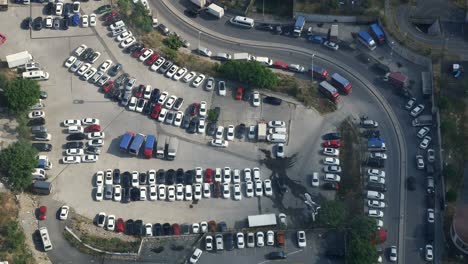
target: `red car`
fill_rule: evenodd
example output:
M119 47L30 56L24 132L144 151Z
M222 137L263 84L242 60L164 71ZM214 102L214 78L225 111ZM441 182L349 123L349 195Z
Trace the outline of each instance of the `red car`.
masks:
M141 84L134 90L134 96L138 98L141 98L145 89L145 85Z
M172 226L172 230L174 235L180 235L180 228L179 224L173 224Z
M124 220L122 218L118 218L116 224L115 231L118 232L124 232L124 225L125 227Z
M143 49L138 49L133 52L132 55L133 57L137 58L141 56L147 49L148 48L141 48Z
M149 58L145 60L145 64L148 66L152 65L159 57L159 54L155 53L153 53Z
M156 104L153 108L151 115L151 118L156 119L157 119L161 110L162 106L160 104Z
M0 33L0 45L4 43L6 40L7 39L5 35Z
M212 169L208 168L207 168L205 172L205 180L203 180L207 183L209 183L213 182L213 174L214 174Z
M287 70L289 65L286 63L280 61L276 61L275 63L274 61L273 67L276 68L284 70Z
M242 100L244 89L245 88L239 87L236 89L235 98L237 100Z
M102 85L101 90L102 88L102 92L107 93L114 87L114 82L111 80L109 80L109 81Z
M101 129L100 125L93 125L86 127L84 130L85 133L98 132L102 131L101 130Z
M340 140L327 140L329 141L325 141L323 144L324 147L335 148L340 148L341 144Z
M112 11L104 15L102 19L107 22L111 20L114 16L115 17L119 15L119 13L115 11Z
M190 110L191 111L189 111L191 115L191 116L195 116L198 115L199 111L200 104L198 103L193 103L192 105L191 103Z
M212 220L208 222L208 228L209 232L217 232L217 223L213 220Z
M46 220L47 216L47 207L45 206L40 206L38 212L38 219L41 220Z

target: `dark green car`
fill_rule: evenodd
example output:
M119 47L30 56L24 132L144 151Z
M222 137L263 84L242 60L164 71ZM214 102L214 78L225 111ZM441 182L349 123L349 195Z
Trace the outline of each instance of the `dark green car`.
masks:
M98 14L102 14L111 10L112 9L111 5L104 5L102 6L95 10L97 11L94 11Z

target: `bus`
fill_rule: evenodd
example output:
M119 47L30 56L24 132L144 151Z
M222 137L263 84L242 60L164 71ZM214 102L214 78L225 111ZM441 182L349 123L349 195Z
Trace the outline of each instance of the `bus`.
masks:
M120 145L120 151L123 152L127 152L130 145L134 136L135 136L135 133L131 132L127 132L127 133L123 135Z
M48 80L49 78L49 73L47 72L42 71L38 70L40 71L27 71L22 73L22 78L24 79L41 80Z
M379 44L383 44L385 41L385 35L381 27L376 23L375 23L371 25L370 26L370 32L371 34L377 42Z
M300 37L304 26L305 24L305 17L303 16L298 16L294 26L293 36L296 37Z
M53 249L52 243L51 243L47 228L46 227L42 227L38 229L40 230L39 231L44 248L44 251L49 251Z
M144 148L144 156L145 158L149 159L152 157L155 143L156 141L156 137L153 135L148 135L146 138L146 140Z
M142 145L145 140L146 136L142 134L138 133L139 134L136 134L128 150L129 153L133 155L138 156L139 153Z
M339 94L336 88L326 81L322 81L319 85L319 91L329 99L333 102L336 103L339 101Z
M254 27L254 20L250 18L246 17L238 16L236 16L232 18L231 17L230 22L231 24L236 25L241 27L252 28Z
M336 88L339 89L346 94L350 94L352 91L352 87L349 81L339 74L337 73L335 73L331 75L330 83Z
M358 33L358 40L364 45L371 50L373 50L376 48L376 44L372 37L366 31L362 31Z

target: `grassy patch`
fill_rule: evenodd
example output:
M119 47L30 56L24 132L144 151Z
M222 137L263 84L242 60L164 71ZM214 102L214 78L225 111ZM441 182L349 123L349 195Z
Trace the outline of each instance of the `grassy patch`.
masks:
M36 263L31 254L31 253L25 243L25 236L19 222L16 220L18 216L17 204L14 199L13 195L9 193L0 193L0 203L2 206L2 210L0 210L0 259L3 261L7 261L10 263L15 263L23 264Z
M205 59L201 58L198 56L191 54L183 53L179 52L174 60L175 63L180 66L188 68L191 71L199 72L203 73L208 76L217 77L218 77L218 74L216 70L217 68L218 63Z
M243 11L247 8L251 1L252 0L217 0L216 3L218 5L224 8L225 9L234 9Z
M355 124L349 119L347 119L341 123L339 130L342 136L341 142L343 146L340 149L340 156L339 156L343 169L347 173L341 178L340 187L338 194L339 198L346 203L348 209L351 214L362 214L363 210L362 183L360 166L361 162L361 153L359 131Z
M141 241L133 241L131 242L123 241L118 238L112 238L108 239L86 234L81 236L82 241L87 244L96 248L107 251L112 252L129 252L136 253L138 250Z
M378 0L365 0L361 1L357 4L351 8L352 7L347 7L343 8L339 6L341 1L337 0L296 0L294 7L294 11L298 12L311 13L327 14L336 15L365 15L374 16L378 15L383 12L384 6L384 1Z
M257 13L261 13L263 12L267 14L270 14L278 16L287 17L292 17L293 15L293 0L255 0L255 3L254 3L256 10Z

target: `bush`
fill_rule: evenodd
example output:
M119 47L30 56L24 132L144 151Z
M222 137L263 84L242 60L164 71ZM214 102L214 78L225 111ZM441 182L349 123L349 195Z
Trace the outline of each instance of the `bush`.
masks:
M121 14L128 15L130 10L131 4L132 3L128 0L118 0L117 4L121 12Z
M149 15L149 11L145 8L141 2L137 2L134 7L134 8L129 17L131 23L137 27L145 32L149 32L152 31L152 20L150 16Z
M172 49L168 47L162 47L161 49L164 54L166 58L167 59L171 60L175 60L177 57L178 56L177 51Z
M164 44L171 49L175 50L177 51L181 46L182 48L183 43L181 39L175 34L170 34L169 37L164 40Z
M450 108L450 100L449 98L445 96L441 96L439 100L439 104L438 104L440 109L443 110L449 110Z
M327 201L321 204L321 208L318 217L318 223L325 227L336 228L341 228L343 227L348 215L344 204L338 201Z
M33 80L27 79L14 79L14 80L7 82L5 88L4 95L6 99L8 108L13 112L16 113L22 112L27 110L33 105L37 103L40 97L40 88L38 82Z
M253 86L261 88L270 88L276 86L278 82L278 76L269 69L262 65L257 62L237 61L228 61L220 66L218 69L219 73L224 77L232 80L241 82Z
M31 144L25 140L21 140L14 143L7 148L0 152L0 170L6 177L7 182L13 190L17 191L21 191L29 187L32 182L32 178L31 174L33 170L37 165L36 154L37 156L37 150L33 148Z
M457 199L458 194L457 193L455 190L451 189L449 189L446 194L446 198L448 202L455 202Z

